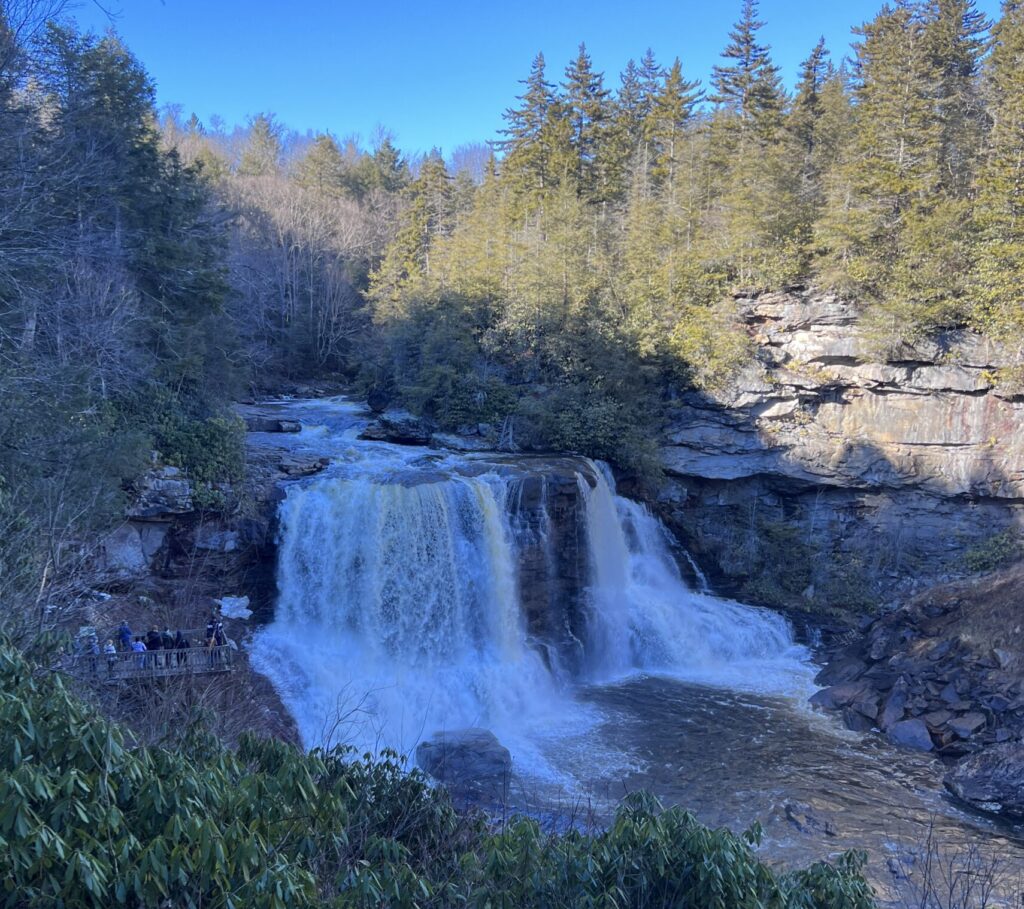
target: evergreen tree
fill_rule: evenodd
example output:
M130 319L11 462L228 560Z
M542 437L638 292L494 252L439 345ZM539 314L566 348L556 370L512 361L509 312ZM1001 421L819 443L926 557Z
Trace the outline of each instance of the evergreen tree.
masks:
M784 101L778 68L772 63L768 46L757 43L757 33L765 24L757 19L757 0L744 0L739 21L730 33L730 41L722 55L730 64L714 66L712 80L715 90L711 100L735 114L742 129L752 128L764 138L773 136L781 121Z
M829 55L823 36L818 42L808 58L801 65L797 88L787 119L787 127L805 153L808 166L813 158L816 141L816 133L822 110L822 93L826 82L833 74L829 61Z
M575 184L585 199L597 201L607 197L607 174L602 172L602 144L610 124L609 92L604 88L602 74L594 71L585 44L580 44L576 58L566 68L562 102L563 116L567 118L570 128L569 138L575 161Z
M682 158L682 147L694 109L704 96L697 81L688 81L683 79L680 60L676 58L665 78L662 86L652 100L650 112L644 124L645 136L652 150L653 160L652 176L667 187L669 196L674 198L676 194L678 173Z
M507 109L504 114L505 126L500 132L505 138L495 144L495 148L504 153L503 171L522 188L543 190L552 183L550 152L545 139L556 105L554 86L545 79L545 57L539 52L531 65L530 75L522 82L527 88L519 98L520 107Z
M943 127L935 102L935 88L941 77L929 39L926 20L919 9L904 4L886 8L857 32L863 39L855 46L856 112L853 135L830 186L830 200L819 226L819 238L828 250L824 263L827 280L879 302L877 337L882 350L889 351L923 331L962 319L961 298L965 263L967 209L946 191L942 161Z
M989 22L976 8L974 0L930 0L927 11L926 38L938 78L934 87L936 115L941 125L940 154L943 183L953 194L963 197L971 191L973 172L985 130L985 114L980 94L979 75Z
M296 165L295 178L298 184L323 196L329 197L341 194L346 186L345 176L346 163L334 138L327 133L317 135L314 142L305 155Z
M248 177L261 177L275 174L279 169L282 150L281 138L282 128L271 115L261 113L252 119L246 144L241 157L238 169L239 176Z
M447 235L453 226L452 182L440 152L435 149L422 163L419 173L406 190L407 201L401 215L399 228L379 268L372 277L371 295L375 303L375 318L383 323L407 316L411 302L406 291L422 280L430 278L432 246L438 239Z
M1001 18L993 28L991 50L985 73L992 125L978 179L975 219L976 235L973 287L980 304L976 317L977 323L1002 339L1015 343L1019 351L1024 332L1024 5L1018 0L1005 0Z

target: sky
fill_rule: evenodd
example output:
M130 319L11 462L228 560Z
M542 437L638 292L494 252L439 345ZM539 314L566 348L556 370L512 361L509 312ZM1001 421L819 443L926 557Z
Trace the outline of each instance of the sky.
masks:
M740 10L740 0L659 0L629 5L621 0L516 0L510 3L313 0L102 0L77 0L70 13L82 28L102 31L113 25L156 82L158 105L180 104L186 117L194 111L205 124L218 114L230 127L259 112L273 112L283 124L299 131L330 132L339 137L359 135L367 144L378 127L389 129L404 152L423 152L437 146L447 155L461 144L496 139L503 110L513 105L538 50L546 55L549 82L558 80L582 41L612 88L629 58L639 59L649 46L664 65L680 57L685 77L707 81ZM767 42L788 86L792 88L800 62L822 35L837 60L849 52L852 27L872 18L883 0L760 0L761 38ZM977 7L990 16L998 14L998 0L979 0Z

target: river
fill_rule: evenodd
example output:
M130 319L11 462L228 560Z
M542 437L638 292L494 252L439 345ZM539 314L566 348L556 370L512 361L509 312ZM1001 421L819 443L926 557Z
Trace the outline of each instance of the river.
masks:
M302 423L300 434L250 434L250 443L332 458L327 471L290 486L280 511L278 598L274 621L255 637L252 662L272 680L293 715L307 747L344 742L371 753L387 748L411 755L419 741L442 729L488 727L513 754L511 807L553 820L600 823L625 793L642 788L692 810L703 822L739 830L759 821L764 830L763 856L788 864L802 864L855 847L869 852L871 878L883 902L915 904L930 843L962 886L965 862L996 861L1001 875L1017 875L1024 831L962 809L941 789L941 769L932 757L893 748L874 735L854 735L806 706L816 668L781 616L691 589L679 567L684 558L662 526L639 504L616 495L609 471L584 459L546 459L448 453L357 439L371 416L353 402L337 398L263 405L261 411ZM527 595L548 605L546 617L526 608ZM1006 894L1019 887L1007 877L998 888ZM523 503L539 487L539 501Z

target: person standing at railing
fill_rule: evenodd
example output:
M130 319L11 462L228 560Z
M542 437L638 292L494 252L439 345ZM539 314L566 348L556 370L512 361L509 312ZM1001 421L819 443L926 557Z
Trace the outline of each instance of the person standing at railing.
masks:
M131 646L132 651L138 654L137 661L137 667L144 670L147 657L146 656L147 647L140 636L135 639Z
M164 658L164 663L167 668L172 668L174 658L172 652L174 649L174 638L167 626L161 634L161 640L162 648L165 653Z
M128 652L132 650L132 631L126 620L122 620L117 633L121 652Z
M113 675L117 658L117 650L112 639L107 639L103 649L103 651L106 656L108 671L108 675Z
M162 664L162 655L158 652L162 650L162 639L159 631L157 627L153 626L145 638L146 650L153 655L148 659L152 668L159 668Z
M180 667L188 664L188 655L186 651L191 647L189 639L183 635L180 629L176 633L173 644L176 652L176 657L177 665Z

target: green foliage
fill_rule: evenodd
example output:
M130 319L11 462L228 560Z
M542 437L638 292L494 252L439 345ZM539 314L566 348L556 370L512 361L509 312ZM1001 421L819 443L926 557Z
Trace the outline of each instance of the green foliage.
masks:
M557 388L540 398L523 398L518 411L535 437L534 444L550 450L576 452L613 463L631 472L644 481L652 481L661 475L656 444L646 429L651 416L643 412L597 387L577 384Z
M981 573L993 571L1024 557L1024 538L1018 530L1009 529L996 534L984 541L968 549L964 554L964 565L970 572Z
M150 434L153 445L164 463L182 468L191 479L201 484L239 481L244 476L244 423L236 416L227 416L217 411L210 413L207 402L177 396L161 386L152 386L116 401L111 410L122 424Z
M155 906L270 909L301 907L440 909L444 907L540 909L622 907L658 909L871 909L870 890L862 878L863 856L852 854L778 877L752 852L760 834L756 828L741 836L704 827L682 809L665 810L649 795L630 796L606 830L596 835L545 833L534 820L515 818L498 829L453 810L444 791L430 788L418 772L407 773L394 755L358 760L342 748L305 754L283 743L244 736L237 752L229 752L215 739L196 730L176 750L132 744L121 730L70 694L57 674L40 671L6 643L0 648L0 905L14 909L60 906L70 909Z
M749 362L753 352L751 341L738 326L730 307L720 306L711 308L691 306L685 309L681 318L672 331L669 341L669 349L679 357L697 387L710 390L720 389L730 381L742 366Z

